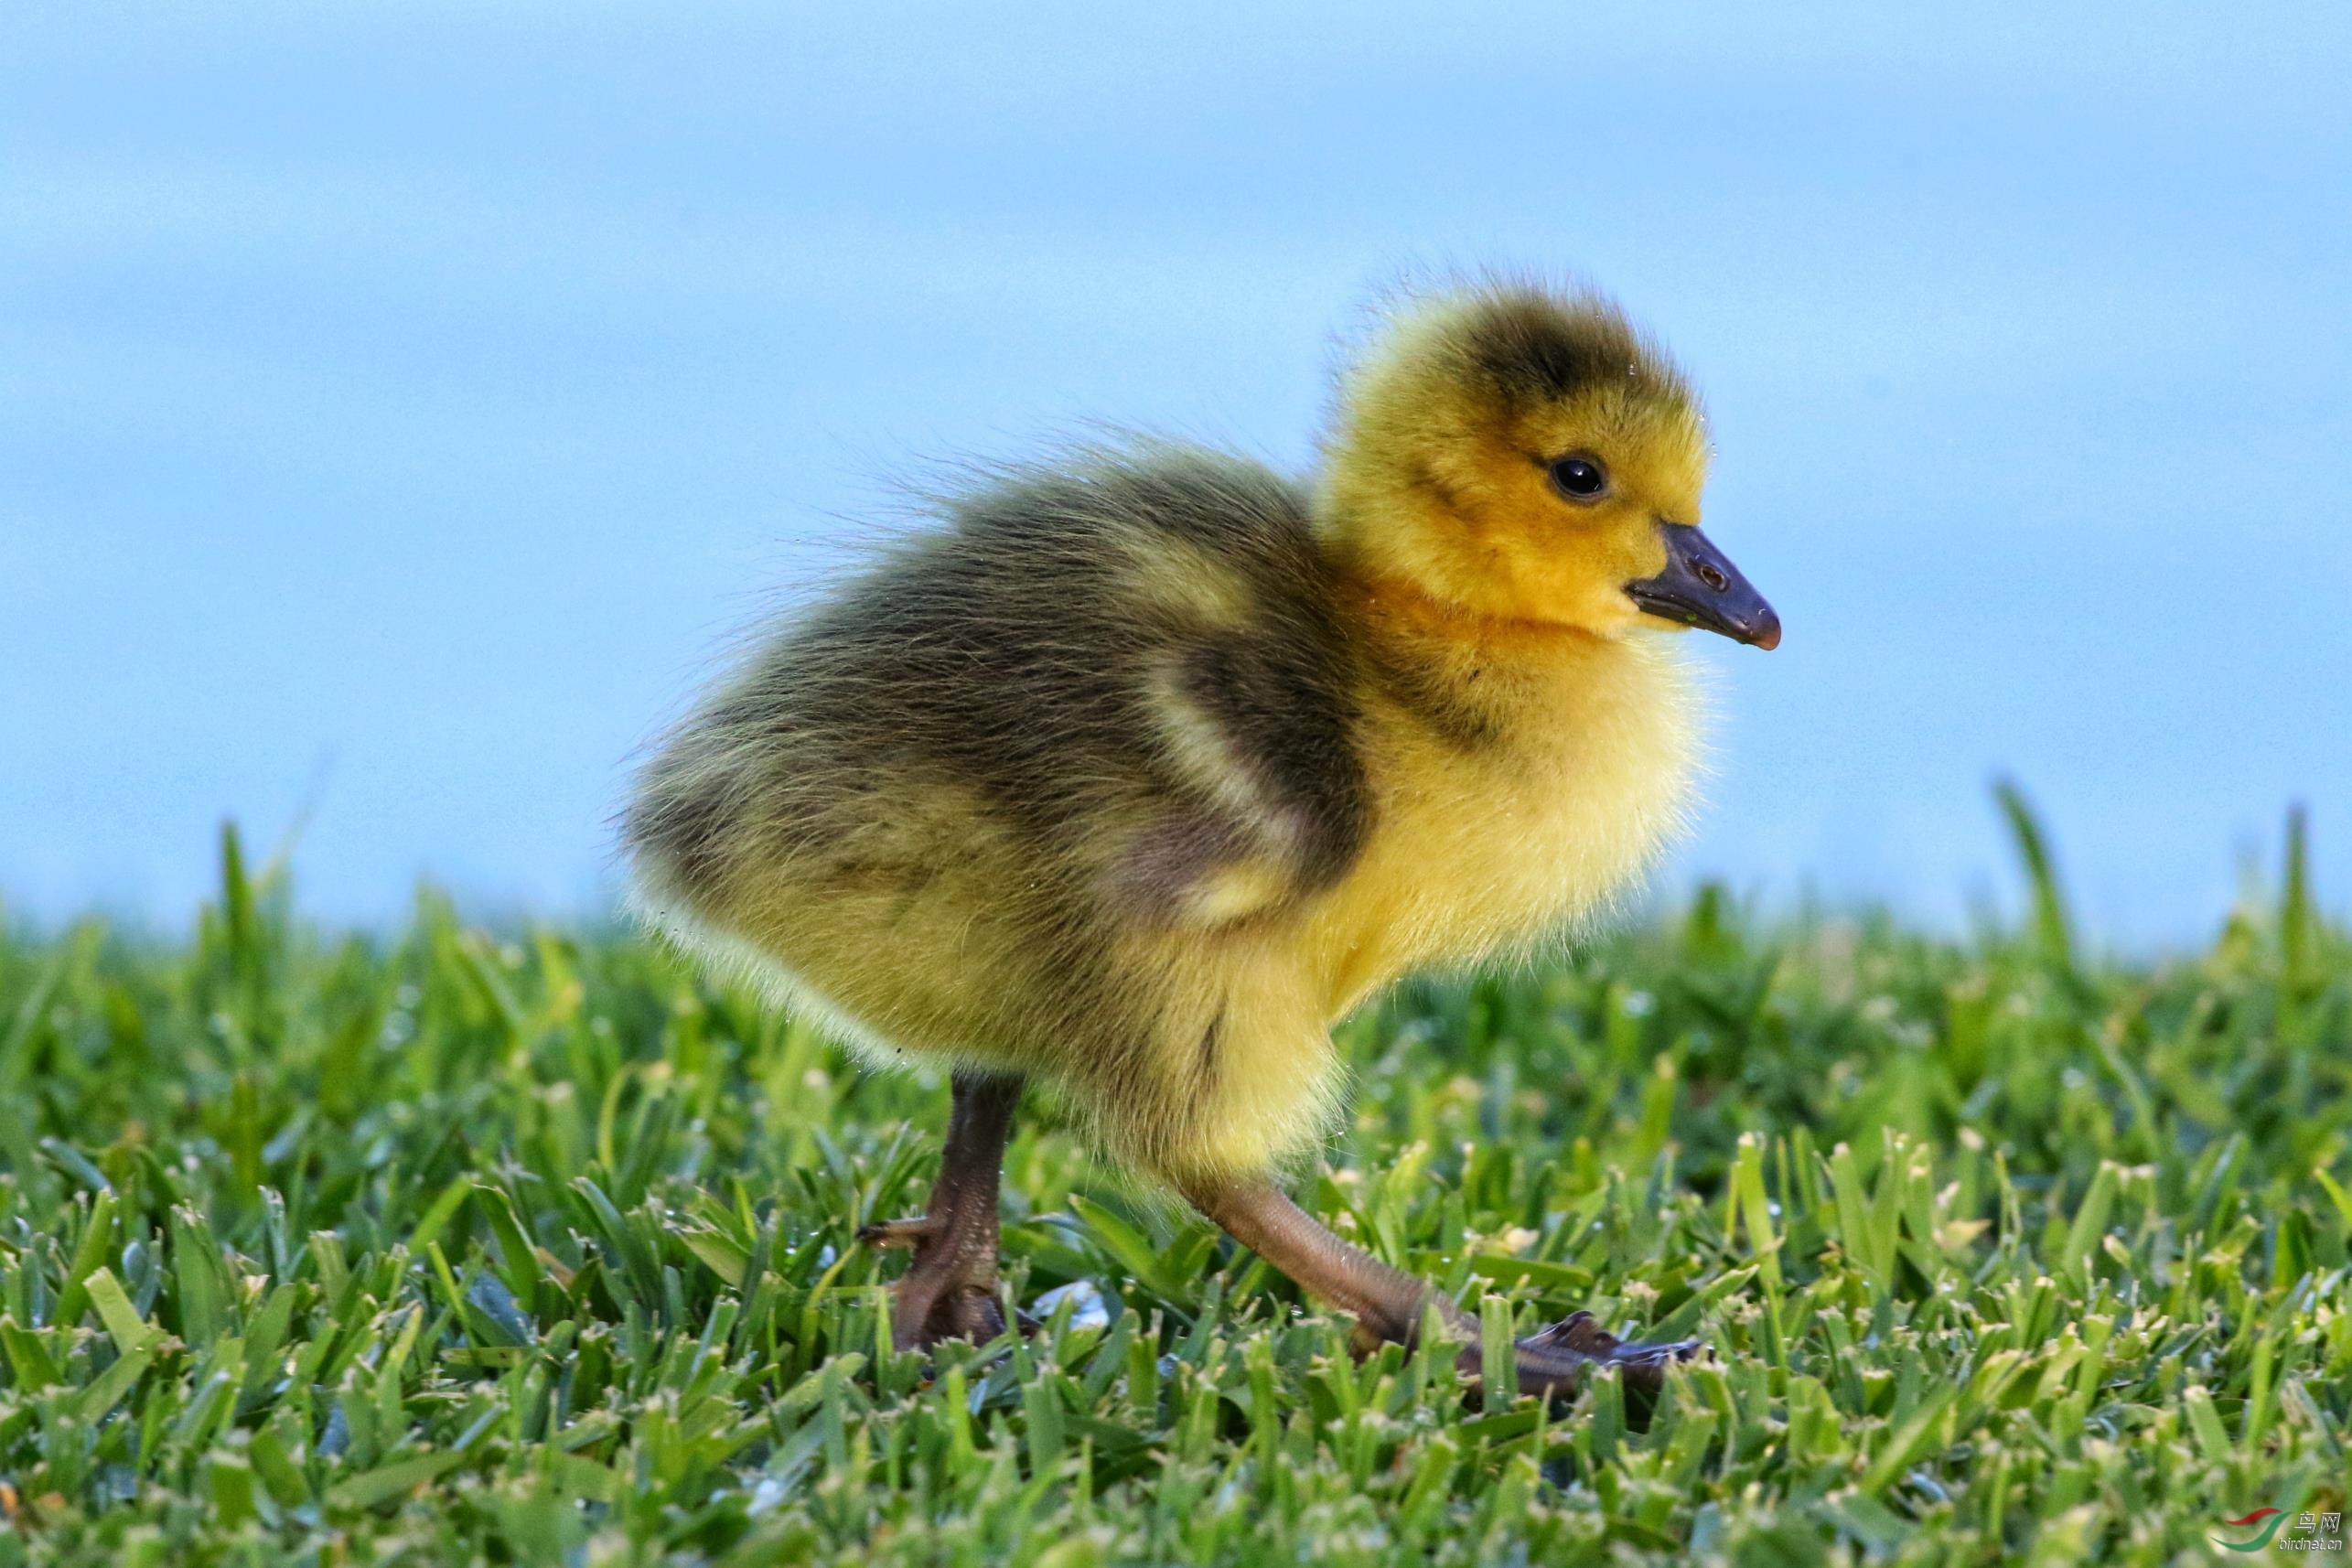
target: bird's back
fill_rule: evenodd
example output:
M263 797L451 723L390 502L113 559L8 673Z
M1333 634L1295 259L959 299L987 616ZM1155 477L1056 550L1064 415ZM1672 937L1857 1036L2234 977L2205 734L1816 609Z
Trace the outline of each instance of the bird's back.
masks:
M791 976L795 990L868 1044L988 1055L1105 1016L1131 1031L1152 1008L1153 976L1133 972L1152 933L1216 923L1235 907L1293 897L1336 880L1360 849L1369 807L1353 737L1355 677L1300 489L1262 466L1189 447L1090 452L1063 465L1000 476L949 504L941 520L829 599L782 625L675 733L645 769L626 823L645 904L668 923Z

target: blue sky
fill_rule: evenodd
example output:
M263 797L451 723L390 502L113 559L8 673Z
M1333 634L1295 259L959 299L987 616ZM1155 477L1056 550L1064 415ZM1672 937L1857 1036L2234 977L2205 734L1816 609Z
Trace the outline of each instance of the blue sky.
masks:
M265 845L304 822L295 865L307 908L336 919L392 917L427 875L482 909L596 909L610 897L608 819L631 753L747 616L888 500L888 475L955 453L1014 454L1088 418L1188 432L1294 464L1306 458L1335 345L1370 293L1409 268L1498 263L1581 270L1661 332L1707 390L1719 451L1708 525L1784 614L1779 652L1710 648L1725 714L1711 810L1665 885L1716 874L1769 899L1876 899L1945 920L2013 886L1986 781L2014 772L2045 806L2087 923L2114 943L2195 941L2210 931L2292 799L2311 803L2323 892L2339 910L2352 884L2352 13L2341 5L1894 7L902 7L408 4L10 9L0 24L0 898L38 918L102 905L174 923L209 886L214 824L233 814Z

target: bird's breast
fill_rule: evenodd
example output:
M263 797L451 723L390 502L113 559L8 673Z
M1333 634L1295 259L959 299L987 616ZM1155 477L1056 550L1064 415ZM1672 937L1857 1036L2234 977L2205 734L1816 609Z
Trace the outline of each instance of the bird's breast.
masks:
M1375 701L1367 706L1363 747L1376 802L1375 826L1357 865L1308 911L1300 933L1336 1018L1408 970L1466 964L1520 950L1573 929L1633 885L1684 822L1700 745L1698 699L1681 659L1662 639L1644 637L1564 652L1541 667L1510 671L1475 739L1456 726L1431 725L1408 707Z

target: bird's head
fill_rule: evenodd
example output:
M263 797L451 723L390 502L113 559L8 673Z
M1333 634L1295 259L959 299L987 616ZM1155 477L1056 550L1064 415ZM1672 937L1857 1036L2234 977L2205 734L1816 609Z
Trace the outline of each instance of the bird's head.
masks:
M1317 497L1317 528L1344 569L1371 589L1463 624L1539 634L1573 629L1615 639L1638 627L1698 626L1767 650L1779 642L1777 615L1698 527L1708 450L1699 403L1678 370L1605 299L1511 284L1460 289L1404 308L1341 380Z

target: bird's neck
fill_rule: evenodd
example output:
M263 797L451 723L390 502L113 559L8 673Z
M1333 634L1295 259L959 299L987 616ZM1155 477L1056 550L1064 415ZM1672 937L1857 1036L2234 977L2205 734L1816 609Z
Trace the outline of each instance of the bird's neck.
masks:
M1345 620L1354 630L1371 713L1386 713L1443 738L1455 752L1498 754L1542 750L1558 741L1563 725L1572 730L1591 706L1579 693L1615 688L1639 654L1622 641L1572 625L1479 613L1394 579L1343 579L1342 592L1352 599Z
M1341 573L1342 591L1352 597L1356 621L1379 639L1427 655L1451 649L1487 658L1544 660L1566 652L1588 652L1616 640L1580 626L1562 621L1491 613L1430 592L1404 577L1370 572Z

